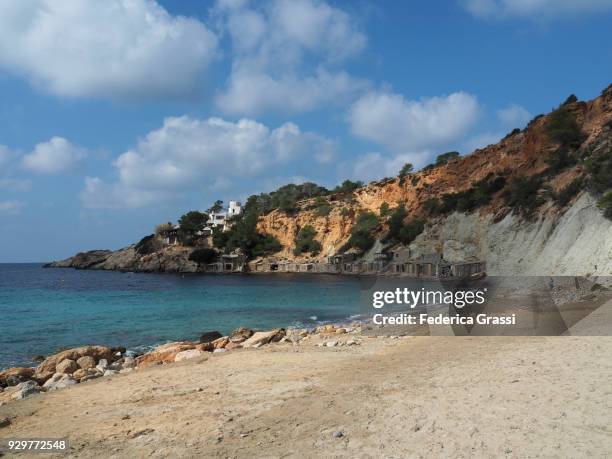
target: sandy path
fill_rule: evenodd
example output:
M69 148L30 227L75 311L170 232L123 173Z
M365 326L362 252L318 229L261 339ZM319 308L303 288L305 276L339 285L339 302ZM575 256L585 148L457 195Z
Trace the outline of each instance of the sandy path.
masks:
M13 416L12 425L0 431L2 437L69 437L74 457L487 457L610 457L612 450L612 337L486 338L418 337L392 340L388 338L364 339L363 346L346 348L317 348L308 343L296 348L285 343L256 350L244 350L188 362L149 369L92 382L0 407L0 416ZM343 431L344 437L334 438L335 431Z

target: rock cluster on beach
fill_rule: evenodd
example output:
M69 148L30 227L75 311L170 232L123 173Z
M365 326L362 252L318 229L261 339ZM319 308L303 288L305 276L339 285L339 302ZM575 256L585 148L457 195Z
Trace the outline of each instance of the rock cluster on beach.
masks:
M354 336L339 341L338 336L359 332L359 327L340 327L332 325L326 325L311 329L278 328L266 331L255 331L245 327L239 327L226 337L216 331L206 332L202 334L199 342L185 341L174 342L161 345L142 355L135 357L124 348L111 348L103 346L85 346L61 351L46 358L35 368L19 367L0 371L0 404L13 400L20 400L39 393L61 389L101 377L130 372L136 369L193 359L209 353L221 353L242 348L250 348L255 349L268 344L285 342L296 344L315 335L323 341L316 344L328 347L347 346L358 344Z

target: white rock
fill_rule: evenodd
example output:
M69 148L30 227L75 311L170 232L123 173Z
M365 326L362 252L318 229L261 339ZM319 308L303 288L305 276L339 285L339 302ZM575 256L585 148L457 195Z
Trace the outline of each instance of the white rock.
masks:
M123 367L123 369L128 369L136 367L136 360L132 357L128 356L124 358Z
M201 351L197 349L190 349L188 350L182 351L177 353L174 360L176 362L190 359L195 358L203 354L203 351Z
M227 352L227 349L221 348L217 349L214 349L213 353L220 353Z
M111 376L118 373L118 371L109 369L104 371L103 376L108 377L106 376Z
M43 386L47 391L50 391L64 388L77 383L77 382L71 375L67 374L55 373L52 377L45 382Z
M338 345L338 341L329 341L325 343L326 347L336 347Z
M11 393L10 397L14 400L21 400L38 393L42 390L40 386L34 381L26 381L14 386L6 389L5 392L10 392Z
M100 359L98 362L97 367L104 369L107 369L108 367L108 361L105 359Z

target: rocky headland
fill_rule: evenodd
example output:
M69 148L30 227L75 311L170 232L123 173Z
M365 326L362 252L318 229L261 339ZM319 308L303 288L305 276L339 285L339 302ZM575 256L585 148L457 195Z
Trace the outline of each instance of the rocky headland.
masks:
M270 237L279 243L276 253L256 256L258 260L282 260L296 262L323 262L330 256L343 253L349 247L360 215L367 213L377 220L369 235L374 242L370 248L357 254L363 260L373 260L376 253L404 245L416 256L438 253L450 262L474 258L486 261L488 273L495 275L535 274L546 275L586 275L603 276L612 274L612 205L601 197L612 187L612 85L597 98L583 103L572 96L550 114L538 116L523 129L515 129L499 142L462 157L451 157L418 171L351 189L296 202L291 209L271 208L257 214L256 230L263 237ZM190 256L196 248L187 244L167 244L162 237L151 235L133 245L115 251L99 250L80 253L66 260L49 263L53 267L153 272L204 272L206 267ZM390 237L393 211L404 209L403 225L418 220L425 223L418 234L410 239ZM303 228L307 227L318 250L298 251L296 245ZM221 251L210 237L200 244Z

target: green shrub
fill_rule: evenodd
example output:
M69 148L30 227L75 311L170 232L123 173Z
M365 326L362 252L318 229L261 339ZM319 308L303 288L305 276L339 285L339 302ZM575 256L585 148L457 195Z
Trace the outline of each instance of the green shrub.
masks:
M549 138L554 141L558 142L563 146L571 148L577 148L584 141L585 137L577 123L575 115L564 106L561 106L550 114L546 124L546 128Z
M554 197L557 204L562 207L568 204L575 195L582 189L583 183L583 177L577 177L565 187L558 192Z
M346 207L342 207L340 211L340 214L341 216L346 218L347 217L350 215L350 211L349 208Z
M602 210L605 217L609 219L612 219L612 191L610 191L605 194L598 202L597 206Z
M428 199L423 203L423 207L425 211L434 216L440 214L442 211L442 205L440 201L437 197L433 197Z
M316 232L314 228L310 225L306 225L299 231L295 241L295 245L294 254L297 255L304 253L310 253L316 256L320 252L322 248L320 243L315 240Z
M546 162L549 166L551 172L556 173L568 167L575 165L577 161L571 150L567 146L563 145L556 150L552 153L550 157L546 159Z
M452 160L457 159L460 155L460 153L456 151L451 151L439 155L437 156L435 164L437 165L441 165L446 163Z
M350 180L346 180L332 190L332 193L339 194L348 194L359 188L363 187L363 182L359 181L354 182Z
M226 252L231 252L239 248L248 258L257 257L274 253L282 250L282 246L276 238L270 235L263 235L257 231L257 223L259 218L266 203L261 201L262 195L249 197L244 207L243 213L238 217L226 235L217 234L213 233L213 240L216 247L223 247Z
M273 254L279 252L283 247L281 243L274 236L270 235L265 235L257 234L254 245L252 247L248 252L251 257L258 257Z
M590 190L596 193L603 193L612 188L612 149L595 155L593 154L585 160L585 167L588 173L587 183L586 183Z
M410 163L405 163L401 169L399 173L400 180L401 179L403 179L408 175L413 172L414 168L412 164Z
M399 232L398 237L399 242L406 245L410 244L414 239L423 232L425 225L425 221L418 219L414 219L403 226Z
M321 197L316 197L314 204L310 208L314 210L317 217L323 217L328 215L331 211L331 206L329 202L325 198Z
M534 211L544 203L544 200L538 193L542 185L542 179L537 176L533 176L529 177L519 176L510 181L504 193L504 197L506 204L526 217L531 217Z
M572 94L563 102L562 106L568 105L574 103L578 101L578 99L576 95Z
M203 229L208 219L208 215L198 211L190 211L180 217L179 221L178 237L182 244L191 245L197 232Z
M350 247L356 248L362 252L369 250L373 245L375 241L373 234L374 231L378 228L379 224L377 216L371 212L363 212L358 217L351 230L351 235L346 245Z
M515 128L505 136L504 137L502 140L504 140L514 136L521 133L522 132L520 128Z
M388 225L389 229L382 242L399 242L406 245L412 242L424 229L425 222L419 219L415 219L405 224L404 222L407 216L407 212L404 203L401 203L394 211L389 219Z
M499 191L504 187L506 180L504 176L497 176L490 174L484 178L476 182L470 189L455 193L446 194L442 196L442 204L439 210L440 213L447 213L456 210L462 212L468 212L489 203L493 194Z
M385 217L389 215L390 213L390 208L388 203L387 202L383 202L380 206L379 211L379 213L381 217Z
M399 203L398 207L394 210L389 219L388 224L389 229L383 240L385 242L393 241L397 241L399 237L399 234L404 224L404 221L407 216L407 214L404 203Z
M212 263L217 260L218 254L214 249L208 248L200 248L192 251L189 256L188 259L195 262L199 264L207 264Z
M420 181L420 177L416 175L413 175L411 178L411 182L412 186L416 186L419 182Z

